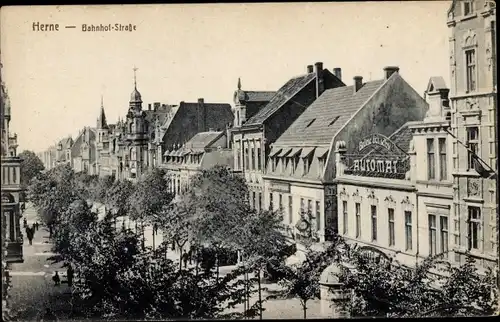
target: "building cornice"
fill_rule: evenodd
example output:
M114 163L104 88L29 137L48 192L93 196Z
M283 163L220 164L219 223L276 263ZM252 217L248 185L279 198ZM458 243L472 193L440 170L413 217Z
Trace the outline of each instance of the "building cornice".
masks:
M410 181L381 178L369 178L357 176L345 175L344 176L338 177L334 179L334 183L341 184L347 184L366 187L392 190L413 191L417 190L415 186ZM397 181L402 181L398 183ZM378 179L380 180L373 180Z
M419 191L417 190L416 192L417 196L422 197L428 197L439 198L444 199L453 200L453 195L451 194L442 194L434 192L429 192Z
M286 177L269 175L264 175L262 176L263 180L273 181L277 181L285 183L296 184L309 187L309 186L316 187L321 187L326 184L320 180L303 179L290 177Z
M481 92L475 92L459 94L449 96L449 99L453 101L453 100L457 100L467 98L476 97L487 96L491 96L496 95L496 92L495 91L491 91L483 92L485 91Z

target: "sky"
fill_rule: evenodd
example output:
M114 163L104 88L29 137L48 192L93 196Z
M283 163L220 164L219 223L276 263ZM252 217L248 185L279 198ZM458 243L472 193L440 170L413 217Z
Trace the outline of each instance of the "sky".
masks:
M2 7L0 18L2 33L1 40L2 80L6 83L12 106L10 132L18 134L19 152L26 149L40 152L64 137L77 135L84 126L95 126L100 108L102 95L108 124L126 115L134 81L133 67L137 67L137 86L142 96L143 108L154 102L177 104L181 101L194 102L201 98L210 103L231 103L240 76L243 90L276 91L290 78L305 73L307 65L322 62L326 69L342 68L342 79L346 85L352 85L354 76L361 75L366 80L382 79L384 66L399 66L402 77L422 95L430 76L443 76L449 86L448 45L449 30L446 25L446 13L452 1L382 2L217 4L167 4L143 5ZM136 31L82 32L82 24L106 25L115 23L136 25ZM60 24L59 31L32 31L35 22L42 24ZM64 25L75 25L76 29L65 29Z

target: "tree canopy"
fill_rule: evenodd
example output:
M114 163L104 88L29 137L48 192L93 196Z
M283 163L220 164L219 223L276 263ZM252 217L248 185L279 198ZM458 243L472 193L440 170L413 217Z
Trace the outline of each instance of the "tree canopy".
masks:
M18 155L23 161L20 168L21 174L21 184L23 188L27 187L32 179L41 173L44 169L43 163L37 155L33 151L25 150L18 154Z

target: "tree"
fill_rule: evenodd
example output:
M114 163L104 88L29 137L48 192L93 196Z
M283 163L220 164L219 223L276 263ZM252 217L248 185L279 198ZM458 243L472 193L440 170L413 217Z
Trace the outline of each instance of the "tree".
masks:
M334 236L333 241L328 243L324 249L314 250L311 246L307 246L305 252L306 259L301 264L294 264L289 266L285 265L275 268L283 272L283 276L278 283L283 286L284 290L281 295L287 297L298 297L302 306L304 319L307 319L307 304L310 300L318 297L320 290L319 285L321 274L330 264L339 262L342 256L342 252L346 247L342 238L338 236ZM270 298L276 297L272 295Z
M494 312L494 304L497 297L493 274L482 276L478 273L470 256L466 263L457 267L452 267L441 261L442 255L428 258L413 267L407 267L391 260L381 263L367 257L361 248L351 252L349 258L344 258L345 262L349 264L350 269L345 269L339 277L343 285L343 291L353 295L351 300L346 303L345 308L353 317L371 316L389 317L457 316L462 315L476 315L479 311L489 315ZM445 268L440 268L444 264Z
M25 150L18 155L23 161L20 168L21 176L21 186L24 191L28 186L31 180L41 173L44 169L43 163L33 151Z
M77 190L75 189L74 178L74 172L68 164L58 166L50 170L46 173L43 173L33 179L28 188L28 194L29 198L37 209L42 221L50 228L50 235L52 235L52 230L59 220L62 215L74 200L78 198Z
M129 203L129 198L132 194L134 189L133 185L130 181L126 180L119 180L115 181L107 191L106 196L107 205L111 208L116 210L118 216L123 216L127 214Z

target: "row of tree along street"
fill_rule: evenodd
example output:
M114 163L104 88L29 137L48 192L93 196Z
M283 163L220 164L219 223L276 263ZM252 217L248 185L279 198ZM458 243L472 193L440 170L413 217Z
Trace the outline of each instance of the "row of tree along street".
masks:
M339 236L317 249L309 245L305 253L306 260L299 264L287 266L284 260L290 255L285 238L282 233L281 216L278 212L253 210L248 203L248 190L244 180L222 167L214 167L195 176L189 190L174 199L167 191L168 183L164 171L155 169L145 174L135 183L74 173L68 165L62 165L33 177L28 188L28 197L38 211L43 222L51 229L55 253L59 254L54 260L64 261L72 266L75 272L72 288L72 304L75 317L120 319L225 318L261 317L267 300L273 299L263 297L262 286L263 276L277 281L284 291L278 296L299 298L303 309L303 317L307 317L307 303L319 295L321 273L334 262L340 267L337 274L344 293L349 295L343 306L351 316L379 316L406 317L431 315L492 314L496 308L497 296L493 274L479 275L471 261L457 268L448 267L442 276L430 273L439 263L438 257L425 260L415 268L407 268L393 261L377 262L367 259L359 249L346 243ZM115 218L127 215L142 226L150 225L164 232L164 242L154 249L145 246L140 232L116 226ZM225 251L240 252L244 262L227 275L219 276L219 259ZM194 258L194 265L186 267L167 259L166 250L174 243L179 248L189 248ZM104 219L100 220L92 210L92 203L104 204L108 210ZM213 265L201 262L201 252L211 251L216 259ZM244 303L244 313L228 313L228 308ZM252 303L254 292L259 299Z

